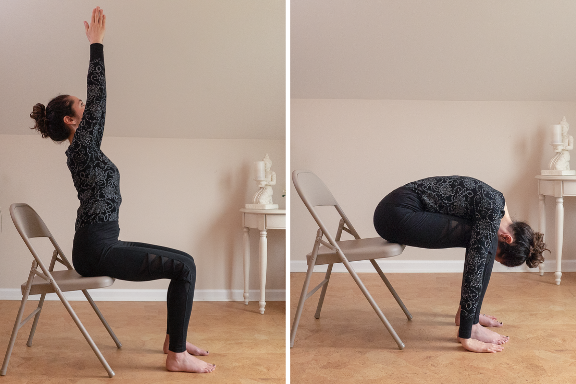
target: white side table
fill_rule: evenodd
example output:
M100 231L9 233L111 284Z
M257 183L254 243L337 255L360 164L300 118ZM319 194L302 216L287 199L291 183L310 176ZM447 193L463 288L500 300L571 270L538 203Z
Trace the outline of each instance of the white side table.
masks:
M264 315L265 307L265 291L267 263L267 229L286 229L286 210L272 209L268 210L248 209L244 208L240 210L243 216L243 227L244 233L243 237L244 247L244 301L247 306L249 302L249 282L250 260L250 243L249 232L250 228L258 229L260 232L259 255L260 265L260 299L259 303L260 313Z
M549 176L539 175L535 177L538 179L539 207L539 231L545 235L546 223L545 196L553 196L556 200L555 226L556 234L555 244L556 258L556 265L555 280L557 285L560 285L562 273L561 272L561 266L563 239L564 211L563 200L564 196L576 196L576 176ZM544 274L543 266L541 263L540 268L540 275Z

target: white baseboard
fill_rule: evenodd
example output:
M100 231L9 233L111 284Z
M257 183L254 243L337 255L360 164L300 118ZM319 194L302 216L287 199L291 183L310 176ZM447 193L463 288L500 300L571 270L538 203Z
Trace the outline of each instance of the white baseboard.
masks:
M384 273L463 273L464 260L389 260L377 260L378 265L381 267ZM506 267L495 261L493 269L493 272L538 272L538 268L529 268L525 265L519 267L511 268ZM369 261L350 262L355 271L359 273L376 273L375 269ZM292 260L290 264L290 272L307 272L307 265L305 260ZM562 272L576 272L576 260L566 260L562 262ZM556 264L553 260L544 264L544 272L555 272L556 268ZM343 264L339 263L334 265L332 272L347 272ZM314 272L325 272L327 268L326 264L314 267Z
M91 297L96 301L166 301L166 289L98 289L94 290L89 290ZM196 290L194 294L194 301L243 301L243 290ZM22 295L20 289L0 289L0 300L22 300ZM266 301L285 301L286 294L285 290L272 290L266 290ZM78 291L64 292L65 297L70 301L87 301L82 292ZM250 301L259 301L260 290L250 290ZM46 295L46 300L60 300L55 293ZM29 296L29 300L39 300L40 295Z

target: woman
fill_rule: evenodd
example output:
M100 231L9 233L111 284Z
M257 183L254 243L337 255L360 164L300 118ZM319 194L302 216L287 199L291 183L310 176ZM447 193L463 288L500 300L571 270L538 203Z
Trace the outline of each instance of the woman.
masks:
M466 248L460 307L456 316L456 323L459 327L458 340L467 350L475 352L499 352L509 339L482 326L502 326L494 317L479 315L482 301L488 285L494 260L511 267L526 263L531 269L544 261L542 253L545 249L542 234L533 232L528 224L511 220L502 194L483 182L469 177L455 176L444 176L427 178L407 184L391 192L379 204L374 213L374 225L379 235L389 241L422 248L439 248L462 247Z
M209 353L185 341L193 300L196 273L194 261L191 256L183 252L149 244L119 241L118 215L121 198L119 187L119 171L100 149L104 127L106 107L106 92L103 44L106 17L98 6L93 11L90 24L84 22L87 37L90 43L90 60L87 82L87 100L85 104L75 96L61 95L51 100L46 107L40 103L35 105L30 116L36 121L35 127L43 136L58 142L69 140L70 145L66 152L68 165L80 202L77 214L72 254L74 267L83 276L105 275L124 280L143 281L165 278L171 279L167 294L168 324L164 350L167 354L166 367L169 371L202 372L212 372L216 367L191 355L205 356Z

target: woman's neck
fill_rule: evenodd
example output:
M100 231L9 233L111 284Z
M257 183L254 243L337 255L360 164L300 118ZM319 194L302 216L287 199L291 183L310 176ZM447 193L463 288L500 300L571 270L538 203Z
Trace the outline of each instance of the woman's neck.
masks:
M510 216L508 212L507 206L505 203L504 211L505 211L504 215L501 220L500 225L498 232L499 235L506 234L511 236L513 235L512 231L510 227L513 223L513 221Z
M70 128L70 134L68 138L68 139L70 143L71 145L76 131L77 127L73 127L69 126Z

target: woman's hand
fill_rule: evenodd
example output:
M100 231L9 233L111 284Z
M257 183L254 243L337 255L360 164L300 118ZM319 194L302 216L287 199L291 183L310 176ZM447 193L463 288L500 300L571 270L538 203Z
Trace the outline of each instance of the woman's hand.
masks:
M105 25L106 17L103 13L103 10L99 7L97 7L93 10L91 19L89 24L85 20L84 23L87 38L91 44L98 43L102 44L105 32Z

